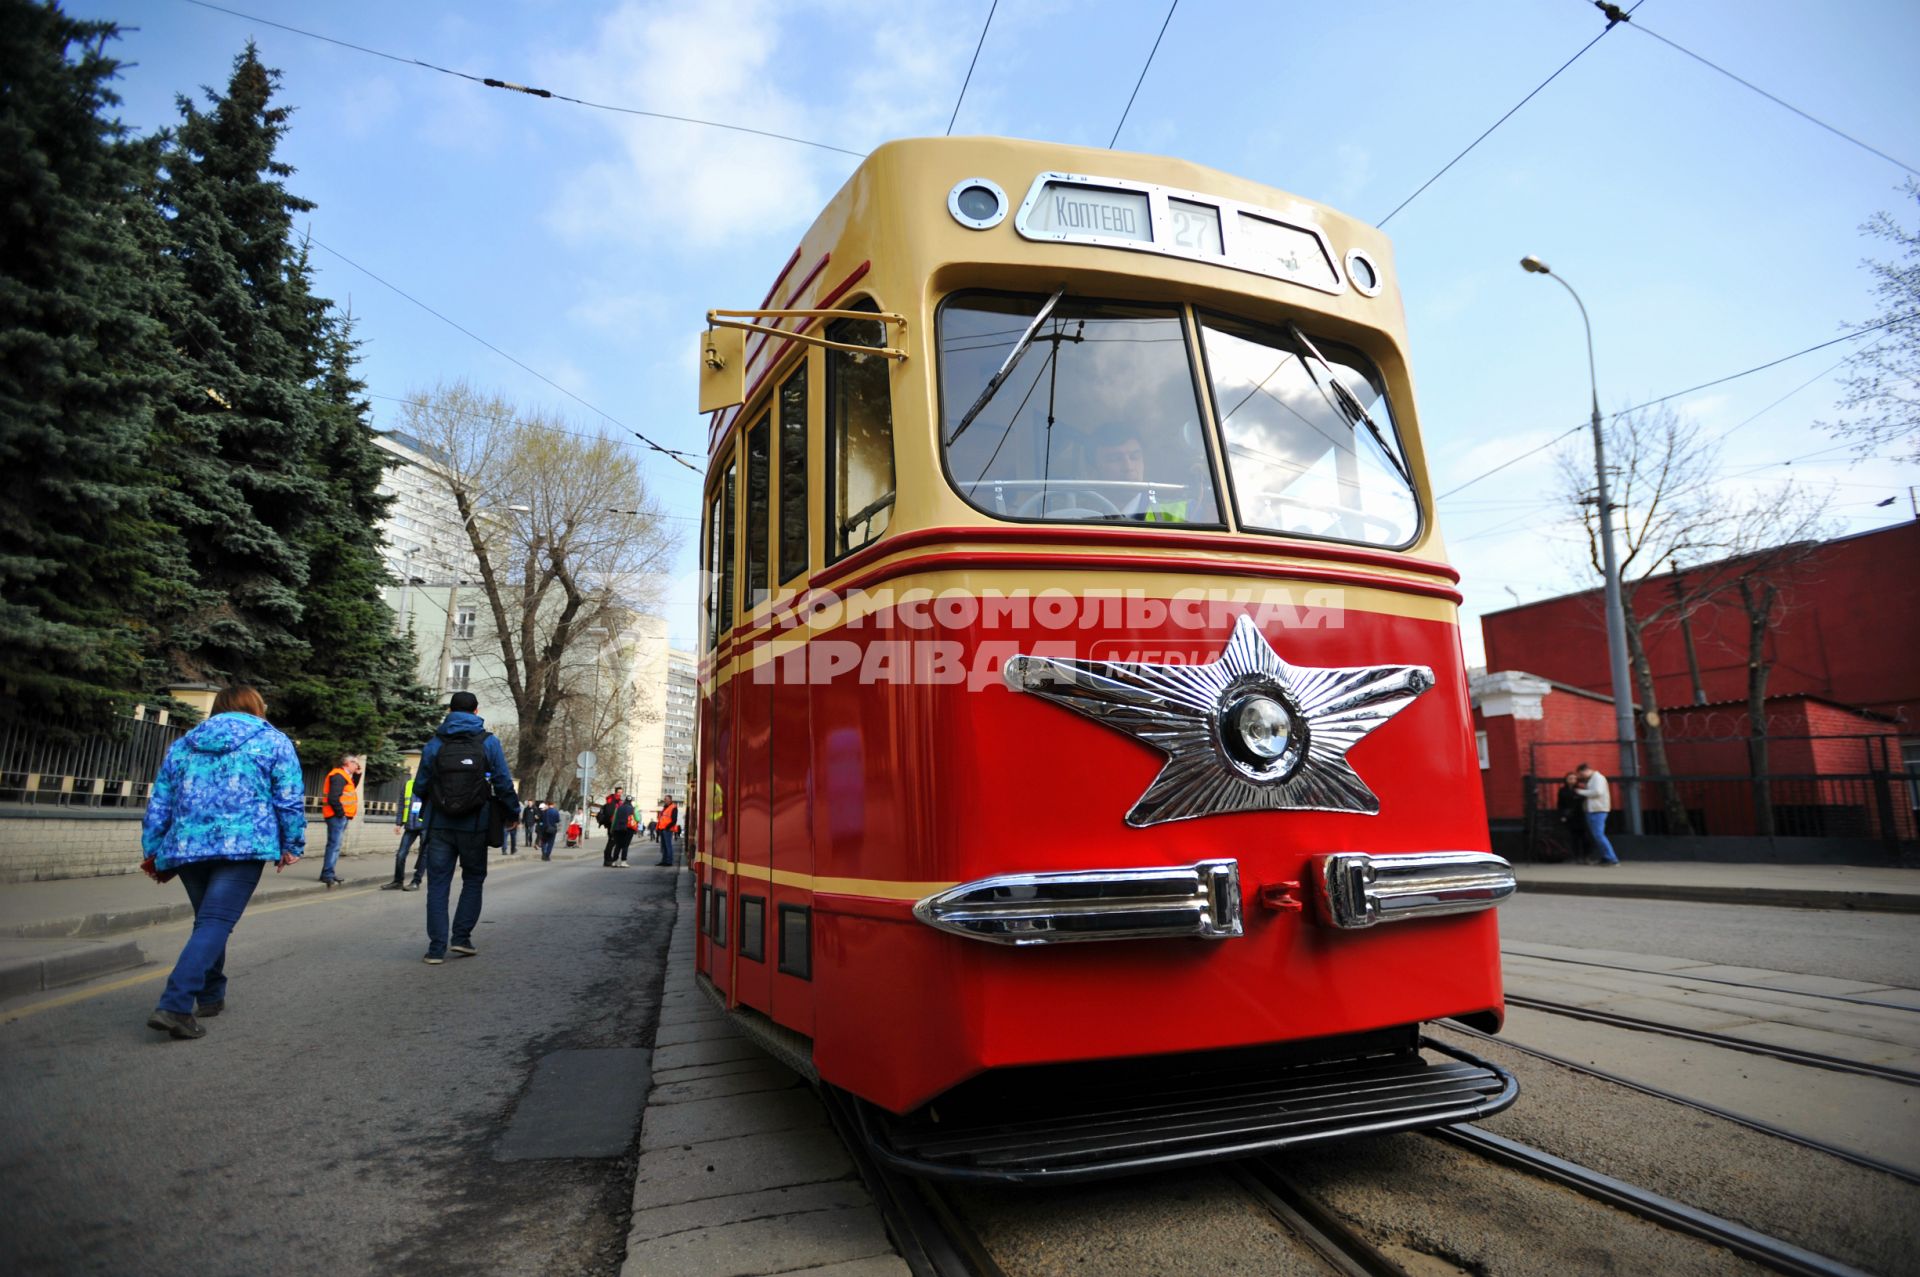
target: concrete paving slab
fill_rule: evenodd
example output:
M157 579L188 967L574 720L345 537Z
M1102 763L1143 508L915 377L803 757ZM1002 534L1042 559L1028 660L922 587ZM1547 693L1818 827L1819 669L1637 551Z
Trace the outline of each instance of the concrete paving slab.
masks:
M673 1069L660 1069L656 1059L653 1077L656 1084L665 1084L754 1071L761 1063L771 1061L772 1057L756 1051L755 1055L711 1064L694 1065Z
M769 1060L765 1069L691 1080L656 1086L649 1096L649 1105L663 1105L763 1092L778 1091L806 1085L803 1079L777 1062Z
M1896 1061L1913 1058L1912 1049L1903 1046L1833 1033L1794 1024L1764 1023L1743 1027L1736 1036L1767 1045L1816 1053L1854 1062L1901 1067Z
M671 1273L679 1277L750 1277L755 1274L791 1272L796 1265L817 1266L893 1253L884 1229L870 1205L753 1221L669 1235L629 1247L627 1264L643 1272Z
M1725 1033L1740 1029L1754 1022L1751 1017L1731 1014L1708 1007L1697 1007L1658 999L1626 996L1597 1004L1593 1009L1619 1015L1644 1019L1679 1028Z
M813 1091L789 1089L675 1103L656 1103L649 1105L641 1137L641 1150L747 1135L826 1127L828 1117Z
M700 1022L708 1020L726 1020L725 1016L713 1008L703 997L696 1002L685 1002L661 1007L660 1025Z
M656 1032L655 1043L656 1048L693 1042L711 1041L727 1038L737 1038L741 1036L730 1020L720 1016L709 1016L703 1018L671 1023L662 1023Z
M911 1268L896 1254L885 1254L846 1262L789 1271L784 1277L911 1277Z
M724 1039L678 1044L662 1048L655 1054L654 1066L662 1071L764 1056L758 1047L743 1037L736 1036Z
M773 1133L656 1149L641 1153L636 1172L634 1206L636 1210L712 1197L846 1178L854 1173L851 1158L840 1145L828 1138L797 1138L787 1133Z
M1566 959L1578 964L1602 963L1644 970L1680 970L1705 965L1698 960L1635 952L1585 948L1537 942L1502 939L1502 953L1509 955L1521 955L1550 959Z
M700 1200L634 1212L628 1238L629 1246L682 1232L824 1210L870 1205L871 1198L858 1178L822 1182Z
M1879 1000L1879 994L1888 991L1888 986L1868 982L1825 976L1728 965L1709 965L1688 970L1686 974L1692 977L1768 986L1813 995L1864 996ZM1920 990L1907 990L1916 996L1920 996Z
M530 1082L494 1152L495 1161L620 1157L629 1149L649 1086L647 1050L638 1047L555 1051L539 1059Z

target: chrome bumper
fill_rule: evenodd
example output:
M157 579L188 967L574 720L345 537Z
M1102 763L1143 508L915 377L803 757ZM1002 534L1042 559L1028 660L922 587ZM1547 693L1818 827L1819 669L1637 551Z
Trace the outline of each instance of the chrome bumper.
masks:
M1517 884L1509 862L1498 856L1478 852L1437 852L1379 856L1362 853L1339 853L1316 857L1312 863L1312 890L1315 913L1323 923L1342 929L1362 929L1379 923L1472 912L1492 907L1515 892Z
M1107 940L1190 937L1219 940L1244 934L1237 860L1225 857L1182 866L997 875L961 884L917 901L912 912L922 923L972 939L1015 946ZM1321 855L1309 861L1306 887L1316 918L1338 929L1359 929L1386 922L1469 912L1492 907L1514 892L1516 885L1510 865L1500 857L1480 852L1437 852L1376 856L1352 852Z
M1236 861L1222 858L1185 866L1000 875L965 883L917 901L912 912L923 923L970 938L1009 946L1119 939L1186 937L1217 939L1242 935L1241 896Z

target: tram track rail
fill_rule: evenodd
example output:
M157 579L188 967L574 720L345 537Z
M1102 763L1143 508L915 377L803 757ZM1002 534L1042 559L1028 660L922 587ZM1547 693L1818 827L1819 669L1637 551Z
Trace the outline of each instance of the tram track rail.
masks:
M1703 1101L1504 1037L1495 1037L1452 1020L1443 1025L1449 1031L1472 1037L1657 1099L1677 1104L1744 1127L1909 1183L1920 1187L1920 1172L1890 1163Z
M1761 1042L1706 1030L1692 1029L1659 1021L1508 993L1504 1000L1509 1006L1591 1022L1631 1031L1657 1034L1827 1070L1872 1077L1912 1086L1920 1086L1920 1073L1907 1070Z
M1502 957L1546 962L1716 985L1758 992L1778 993L1802 998L1817 999L1911 1014L1920 1014L1920 1006L1882 1001L1857 995L1819 992L1691 974L1684 970L1659 970L1559 956L1503 950Z
M1425 1132L1431 1138L1469 1151L1488 1160L1552 1182L1666 1228L1710 1242L1769 1269L1796 1277L1868 1277L1863 1270L1726 1219L1468 1123Z

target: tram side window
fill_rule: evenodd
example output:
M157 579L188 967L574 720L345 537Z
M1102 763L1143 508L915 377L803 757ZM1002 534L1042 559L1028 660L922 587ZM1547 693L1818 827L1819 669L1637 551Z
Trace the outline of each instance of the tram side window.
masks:
M888 360L831 349L827 355L830 447L829 484L829 559L837 559L874 541L886 533L895 499L895 483ZM885 346L885 325L877 321L840 320L829 326L826 335L831 340L858 345Z
M722 494L716 489L710 501L707 513L707 536L705 545L704 580L706 592L704 611L706 623L706 646L710 649L717 645L721 621L719 586L723 536Z
M734 616L734 574L736 531L736 494L738 461L728 464L720 493L721 500L719 521L720 533L718 550L719 562L717 573L716 633L731 626Z
M748 612L768 599L770 501L771 497L769 469L770 418L764 415L747 433L746 461L747 465L745 523L745 565L743 613Z
M783 584L809 567L808 508L808 471L807 366L803 362L782 384L779 395L779 437L780 531L779 576Z
M1242 527L1388 547L1408 546L1417 534L1419 513L1383 382L1368 360L1355 349L1308 336L1312 349L1298 347L1291 332L1206 316L1202 318L1203 349L1225 446L1233 498ZM1337 378L1380 432L1378 436L1340 404L1328 377Z
M938 313L944 453L949 477L966 500L986 512L1007 519L1221 526L1220 510L1185 324L1178 309L1063 298L1020 348L1043 297L972 292L951 297ZM1021 358L977 413L967 416L997 372L1018 349Z

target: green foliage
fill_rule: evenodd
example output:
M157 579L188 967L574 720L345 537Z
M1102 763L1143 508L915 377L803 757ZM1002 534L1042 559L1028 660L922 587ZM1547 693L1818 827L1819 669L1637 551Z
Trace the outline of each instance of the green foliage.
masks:
M311 763L345 751L367 754L373 780L397 771L400 750L418 744L437 722L438 708L417 681L412 635L395 633L379 536L385 454L375 445L349 321L314 293L307 252L294 235L294 218L314 206L285 187L292 170L275 157L292 111L273 102L278 76L245 48L223 93L180 102L177 131L135 142L101 114L117 101L106 86L116 65L101 52L114 27L71 20L50 4L0 0L0 487L10 516L0 524L0 716L96 728L106 710L174 681L253 681Z
M132 142L104 112L119 102L108 86L117 64L102 51L116 30L110 23L84 22L28 0L0 0L0 318L0 499L7 512L0 530L0 721L26 719L48 726L91 723L135 697L153 673L142 658L142 619L177 568L148 512L156 481L144 467L145 443L168 355L163 329L151 318L160 282L129 224L156 153L151 143Z

